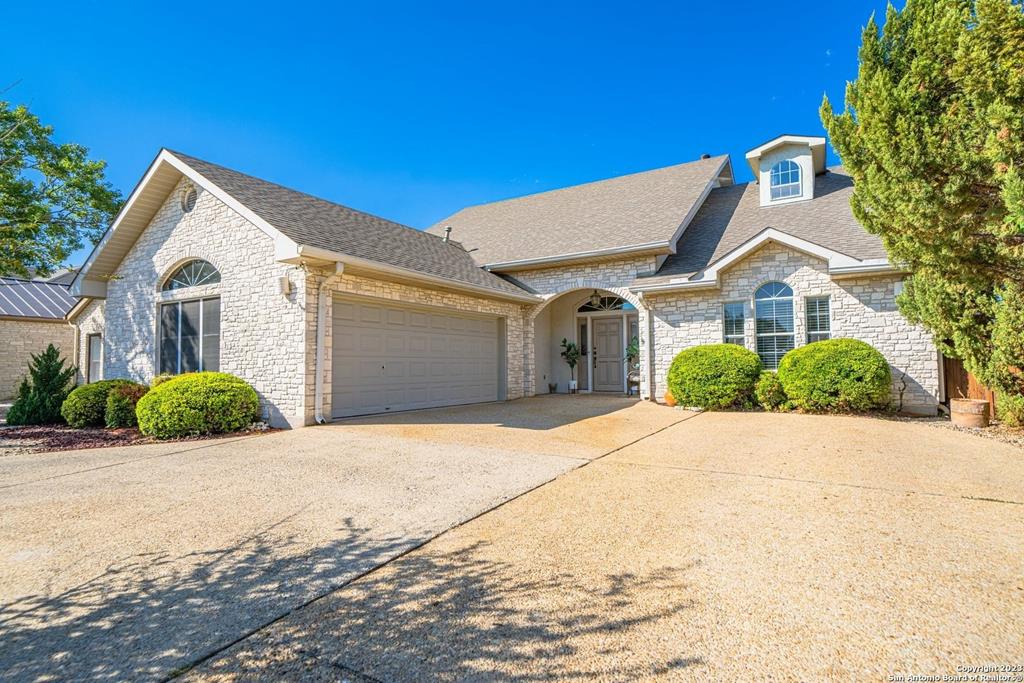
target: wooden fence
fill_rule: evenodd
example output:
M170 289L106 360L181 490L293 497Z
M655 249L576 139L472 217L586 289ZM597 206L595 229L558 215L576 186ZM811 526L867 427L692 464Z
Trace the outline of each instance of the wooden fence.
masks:
M994 417L997 397L995 392L982 384L971 374L965 369L961 360L950 358L944 358L945 391L947 399L958 398L967 398L987 400L990 405L991 417Z

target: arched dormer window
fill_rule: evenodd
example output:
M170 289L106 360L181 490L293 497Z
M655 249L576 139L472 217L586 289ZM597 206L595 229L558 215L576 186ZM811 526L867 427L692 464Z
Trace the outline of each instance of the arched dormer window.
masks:
M770 168L770 197L772 201L799 196L801 195L801 178L800 167L794 161L788 159L778 162Z
M221 281L220 274L214 266L205 260L195 259L185 263L178 268L167 278L162 287L162 291L171 291L184 288L217 283Z
M755 293L755 313L757 344L757 351L765 368L775 370L778 366L779 362L783 355L795 347L794 326L793 291L788 285L780 282L769 282L758 288Z

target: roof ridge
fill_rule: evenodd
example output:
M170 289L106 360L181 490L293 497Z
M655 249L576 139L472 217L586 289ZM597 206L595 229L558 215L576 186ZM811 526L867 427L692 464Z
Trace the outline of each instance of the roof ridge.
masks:
M168 152L185 160L192 159L281 189L327 204L364 215L407 230L441 240L440 236L429 233L424 229L420 229L359 209L272 181L226 166L168 148L163 148Z
M702 159L696 159L691 161L622 174L562 187L530 193L508 198L468 205L453 214L448 217L451 218L467 210L484 206L489 206L544 195L553 194L622 179L681 167L702 162L728 158L729 154L721 154ZM432 227L439 225L440 221L431 226Z

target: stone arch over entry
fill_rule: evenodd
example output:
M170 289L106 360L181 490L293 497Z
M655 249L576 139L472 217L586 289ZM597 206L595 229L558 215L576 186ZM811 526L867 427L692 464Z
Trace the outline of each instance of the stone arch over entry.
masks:
M524 334L524 382L527 396L544 393L538 385L537 356L537 336L536 332L537 318L554 303L575 292L591 291L595 290L617 296L629 303L636 309L639 323L641 396L646 397L648 359L649 355L646 328L648 324L647 310L639 296L620 286L611 286L605 282L591 279L577 279L562 283L557 291L542 294L545 300L531 308L525 317Z

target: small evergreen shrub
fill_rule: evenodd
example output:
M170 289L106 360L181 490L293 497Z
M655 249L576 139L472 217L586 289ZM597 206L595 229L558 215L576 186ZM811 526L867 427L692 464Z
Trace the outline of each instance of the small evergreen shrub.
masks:
M105 414L109 392L115 387L130 383L129 380L119 379L99 381L77 387L68 395L61 407L61 414L69 426L76 428L101 427L105 426Z
M889 404L891 391L891 377L889 365L882 354L865 342L853 339L840 338L815 342L788 352L781 360L778 371L783 390L794 407L804 410L819 412L842 411L860 411L883 408Z
M212 372L181 374L154 387L137 402L136 411L139 428L144 434L164 438L237 431L246 428L259 418L259 399L254 389L242 379L226 373Z
M781 382L775 372L768 371L763 371L758 380L755 387L755 394L758 404L766 410L772 411L782 409L787 402L787 397Z
M698 407L711 410L752 405L754 388L762 369L761 361L756 353L736 344L714 344L689 348L679 353L673 361L668 374L668 388L680 406Z
M175 377L175 375L161 374L154 377L151 382L150 387L153 388Z
M74 367L64 367L65 363L56 347L51 344L40 355L32 354L29 366L29 376L21 381L16 399L9 410L6 419L9 425L39 425L58 424L62 422L61 407L71 388L76 371Z
M997 416L1002 423L1012 427L1024 427L1024 396L1006 393L1001 393L997 395L995 403Z
M136 405L138 401L149 389L144 385L132 382L111 387L107 397L104 415L106 428L128 428L137 426Z

